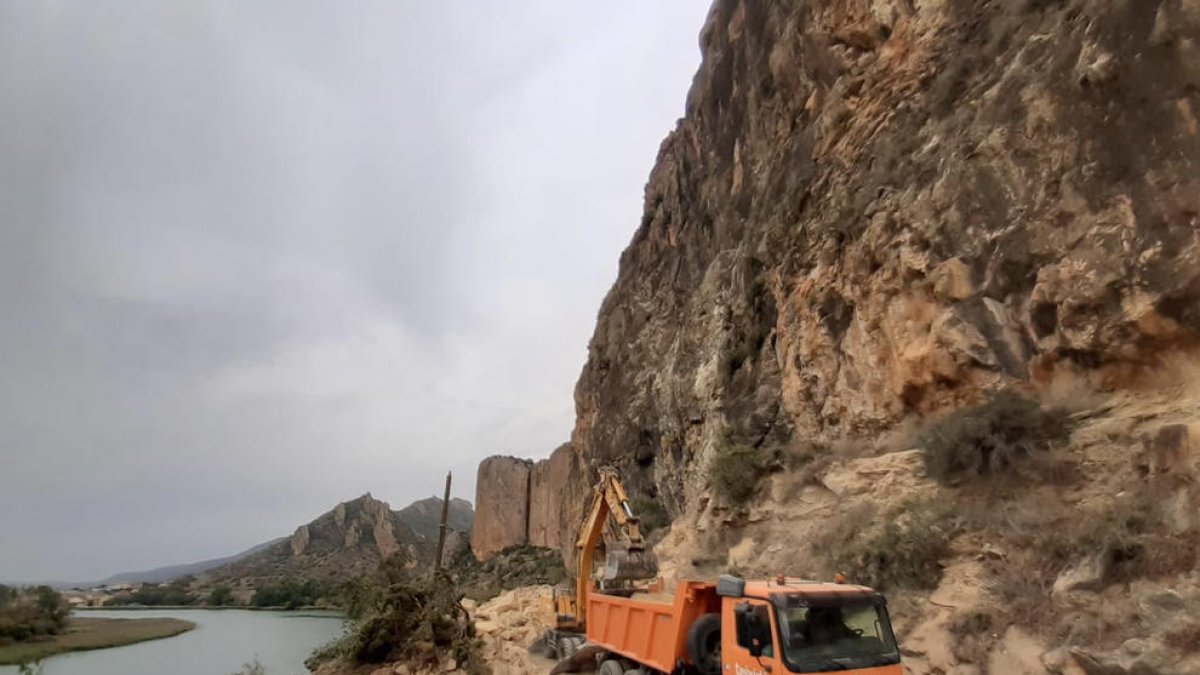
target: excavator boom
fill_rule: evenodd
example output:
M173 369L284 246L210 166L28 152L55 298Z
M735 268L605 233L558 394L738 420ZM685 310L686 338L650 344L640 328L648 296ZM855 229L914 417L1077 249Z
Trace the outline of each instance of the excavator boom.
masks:
M599 480L594 487L591 505L581 526L576 545L578 549L575 592L555 593L551 598L556 623L530 647L531 652L541 653L568 662L575 656L587 660L585 652L577 652L583 645L589 595L593 592L613 591L615 586L627 581L656 578L658 573L657 560L652 551L647 550L638 519L633 512L626 493L613 469L606 467L600 470ZM595 552L601 542L610 515L627 545L605 543L605 566L599 577L602 590L593 588L592 571Z
M602 538L609 514L628 541L627 547L606 546L606 558L601 580L606 583L655 578L658 572L657 560L652 552L645 549L645 542L638 520L631 509L627 495L614 470L606 467L600 471L599 480L594 488L591 508L581 527L576 546L579 551L573 612L566 616L559 626L580 629L584 626L588 594L591 590L594 553Z

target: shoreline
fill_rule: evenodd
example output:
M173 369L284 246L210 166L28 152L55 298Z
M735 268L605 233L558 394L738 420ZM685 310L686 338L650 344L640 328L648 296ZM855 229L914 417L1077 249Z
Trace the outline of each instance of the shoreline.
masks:
M257 606L238 606L234 605L222 606L187 605L119 605L115 606L79 607L72 608L73 612L83 613L99 611L127 611L192 610L220 611L229 610L256 611L303 612L328 612L345 614L341 608L322 606L305 606L294 608L289 608L285 606L261 607Z
M142 642L173 637L197 628L194 622L170 618L156 618L134 619L93 617L89 618L78 618L72 617L63 633L40 640L0 645L0 665L18 665L25 662L33 662L64 653L97 650L125 646Z

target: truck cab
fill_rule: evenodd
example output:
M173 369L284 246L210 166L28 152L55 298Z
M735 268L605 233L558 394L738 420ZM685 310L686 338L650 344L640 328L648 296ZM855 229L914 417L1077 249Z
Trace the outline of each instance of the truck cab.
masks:
M681 581L673 594L652 590L623 597L594 591L588 595L586 642L604 675L650 674L749 675L838 672L865 675L902 675L899 649L891 627L884 596L868 587L842 583L824 583L784 577L752 582L726 574L715 582ZM557 672L577 672L565 666Z
M780 577L771 581L747 582L735 577L722 577L717 584L717 593L721 598L721 671L737 674L847 672L875 675L897 675L901 673L899 649L891 627L884 596L867 587L836 583L821 583Z

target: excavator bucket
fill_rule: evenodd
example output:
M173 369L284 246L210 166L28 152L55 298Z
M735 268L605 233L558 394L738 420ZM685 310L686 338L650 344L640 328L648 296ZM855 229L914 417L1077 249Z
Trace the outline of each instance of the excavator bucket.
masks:
M652 579L658 575L658 559L652 551L617 548L610 548L606 553L603 576L603 580L608 582L629 580Z

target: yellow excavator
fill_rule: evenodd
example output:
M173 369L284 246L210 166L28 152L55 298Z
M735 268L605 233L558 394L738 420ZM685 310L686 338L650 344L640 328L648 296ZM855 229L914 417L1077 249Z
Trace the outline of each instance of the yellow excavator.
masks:
M631 594L634 589L631 582L656 578L658 573L657 558L647 549L638 519L633 512L626 493L614 469L606 467L600 470L599 479L594 487L590 509L582 524L576 543L578 551L574 590L556 589L553 596L555 624L532 649L557 658L568 658L583 642L589 593L597 588L612 594ZM593 570L596 548L604 544L605 558L603 569L596 575ZM611 517L615 525L614 542L605 542L603 535Z

